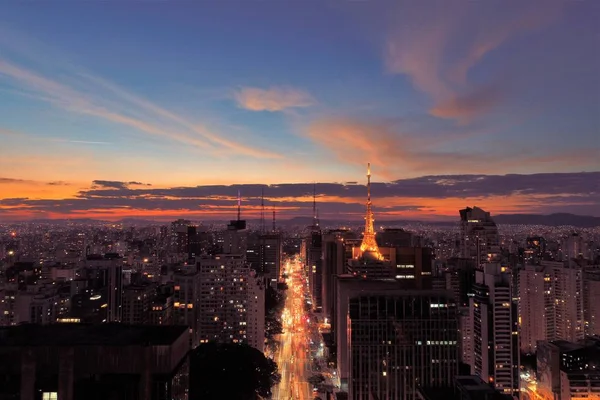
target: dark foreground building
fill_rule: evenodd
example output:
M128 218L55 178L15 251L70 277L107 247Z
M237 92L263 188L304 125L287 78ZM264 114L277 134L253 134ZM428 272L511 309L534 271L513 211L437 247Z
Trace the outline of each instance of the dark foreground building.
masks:
M172 399L187 400L189 335L187 326L151 326L58 324L42 326L28 325L0 328L0 400L14 399L27 400L160 400Z

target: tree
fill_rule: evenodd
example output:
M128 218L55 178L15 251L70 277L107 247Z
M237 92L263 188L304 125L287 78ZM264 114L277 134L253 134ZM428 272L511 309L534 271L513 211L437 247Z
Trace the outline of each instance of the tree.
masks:
M254 400L259 396L268 398L271 394L271 387L278 382L280 378L277 365L273 360L266 358L262 352L245 344L235 344L207 343L199 346L190 353L190 400L208 400L219 399L242 400Z
M317 375L313 375L306 380L314 386L316 386L325 382L326 379L325 378L322 374L315 374Z

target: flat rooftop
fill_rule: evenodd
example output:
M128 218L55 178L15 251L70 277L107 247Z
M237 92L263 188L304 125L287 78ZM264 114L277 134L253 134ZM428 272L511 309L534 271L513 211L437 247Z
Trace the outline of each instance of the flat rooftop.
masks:
M96 345L111 346L148 345L152 346L173 344L181 335L187 334L188 330L187 326L160 326L138 325L110 324L93 325L87 324L60 324L46 325L26 324L12 327L0 327L0 347L47 346L77 346Z

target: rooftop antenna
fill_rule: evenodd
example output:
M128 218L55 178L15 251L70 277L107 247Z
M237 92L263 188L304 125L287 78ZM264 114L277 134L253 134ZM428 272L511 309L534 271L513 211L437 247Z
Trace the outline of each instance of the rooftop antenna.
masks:
M241 219L241 195L240 190L238 190L237 205L237 220L240 221Z
M317 226L318 224L318 220L316 206L316 182L314 182L313 187L313 226Z
M320 224L319 215L319 211L320 210L316 209L316 226L319 226Z
M264 196L264 188L262 188L261 191L261 233L264 233L265 231L265 215Z
M273 217L272 224L272 228L273 232L276 232L276 213L275 208L273 208L272 213Z

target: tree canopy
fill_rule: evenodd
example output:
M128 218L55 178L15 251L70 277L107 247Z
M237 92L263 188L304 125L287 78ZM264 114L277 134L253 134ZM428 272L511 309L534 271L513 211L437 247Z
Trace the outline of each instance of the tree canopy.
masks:
M207 343L199 346L190 353L190 400L206 400L219 399L242 400L255 400L257 395L268 398L271 394L271 387L280 380L277 365L274 361L264 356L263 352L244 344L222 343Z

